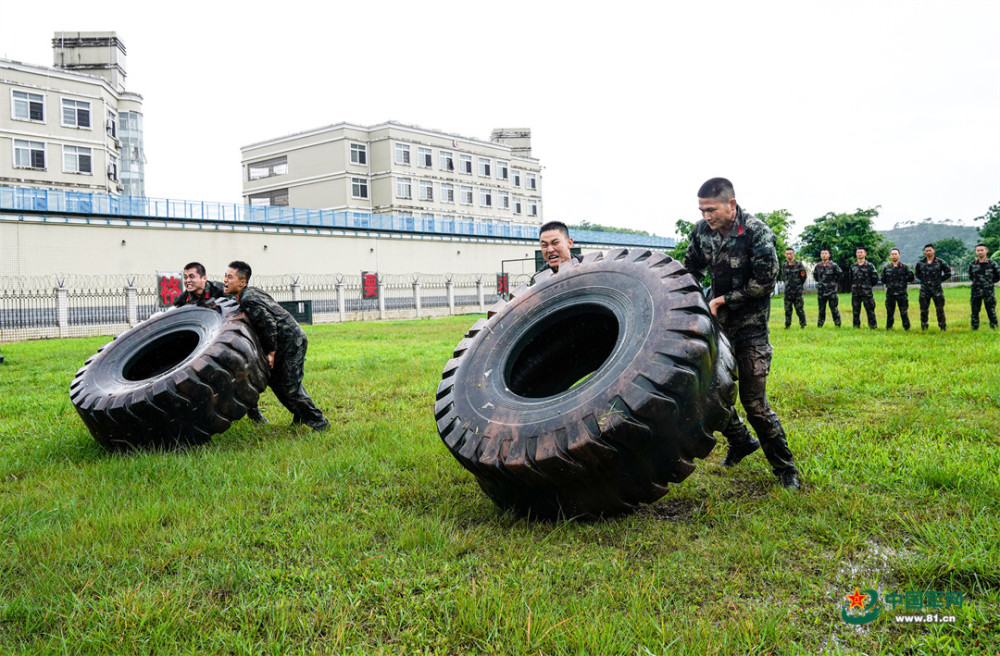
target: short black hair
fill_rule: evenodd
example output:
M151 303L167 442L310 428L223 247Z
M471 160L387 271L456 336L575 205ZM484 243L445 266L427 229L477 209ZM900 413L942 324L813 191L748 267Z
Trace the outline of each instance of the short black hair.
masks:
M788 247L784 250L787 252L788 251L792 251L794 254L794 249L792 247Z
M892 251L896 251L898 253L901 251L898 248L894 247L891 249L890 250L890 254Z
M716 177L706 181L700 188L698 192L698 198L707 199L713 199L720 198L727 201L736 197L733 185L727 178Z
M984 243L979 243L973 248L979 248L977 247L982 246L988 250L989 247Z
M252 272L250 265L245 262L237 260L229 263L228 267L234 270L240 278L247 282L249 282Z
M855 250L864 250L867 254L867 249L865 246L858 244L860 245L857 245Z
M541 226L539 230L539 236L546 231L555 230L560 231L569 240L569 231L568 227L565 223L558 221L549 221Z
M185 271L192 269L196 270L199 276L204 277L206 276L206 269L201 263L197 262L191 262L184 266L183 269Z
M929 244L925 244L923 248L925 249L929 247L936 250L936 249L933 243L927 243Z

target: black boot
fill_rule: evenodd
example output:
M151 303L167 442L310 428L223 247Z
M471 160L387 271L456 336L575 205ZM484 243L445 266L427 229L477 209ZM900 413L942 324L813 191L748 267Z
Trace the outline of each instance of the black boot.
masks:
M258 424L270 424L267 418L263 416L258 407L254 407L249 409L247 413L247 417L252 421Z

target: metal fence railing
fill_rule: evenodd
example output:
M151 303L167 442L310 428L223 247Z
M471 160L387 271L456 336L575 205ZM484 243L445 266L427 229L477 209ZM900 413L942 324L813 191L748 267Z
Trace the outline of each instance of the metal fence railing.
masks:
M149 282L155 277L149 275L103 276L61 275L28 277L0 277L0 342L35 338L114 333L136 324L164 309L158 288ZM279 301L309 300L315 322L400 318L483 311L498 301L495 274L440 275L415 273L411 274L380 274L377 278L377 298L366 298L361 275L286 275L253 277L250 284L262 289ZM530 276L510 274L510 289L530 280Z
M0 186L0 210L97 215L139 219L144 221L150 218L214 222L236 222L385 231L510 239L538 240L539 223L526 224L447 217L418 217L355 211L268 206L264 207L207 201L194 201L34 188ZM613 246L632 246L666 250L676 246L676 239L658 236L573 229L573 239L580 244L597 244Z

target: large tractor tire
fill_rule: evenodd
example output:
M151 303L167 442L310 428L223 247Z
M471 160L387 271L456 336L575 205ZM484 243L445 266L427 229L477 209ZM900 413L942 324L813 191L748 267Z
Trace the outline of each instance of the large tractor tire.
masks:
M70 387L71 399L82 419L96 440L107 449L166 448L205 443L215 434L223 432L256 404L267 383L267 364L255 335L234 301L222 299L206 307L188 306L155 315L106 344L79 369Z
M697 281L682 265L664 254L641 250L618 249L562 263L556 275L547 270L535 275L535 284L516 289L510 302L499 302L469 330L445 368L434 408L439 434L447 447L497 505L523 515L543 517L603 516L628 513L665 495L669 484L685 480L694 470L693 458L705 458L716 445L712 433L726 428L735 393L736 364L730 345L712 316Z

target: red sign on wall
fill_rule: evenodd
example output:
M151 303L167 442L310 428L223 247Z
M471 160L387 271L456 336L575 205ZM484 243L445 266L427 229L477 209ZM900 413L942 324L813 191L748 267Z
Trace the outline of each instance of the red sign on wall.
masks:
M505 297L509 292L509 274L503 273L501 274L497 274L497 296Z
M169 307L184 291L181 285L182 275L178 272L157 272L156 276L157 280L157 287L160 307Z
M378 299L379 292L377 272L368 272L362 271L362 299Z

